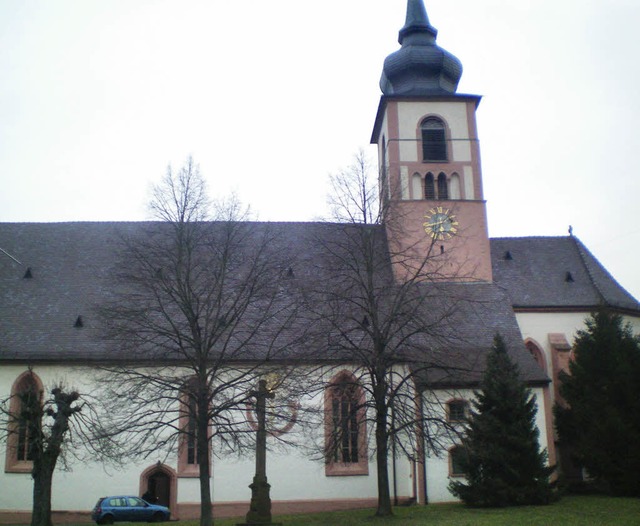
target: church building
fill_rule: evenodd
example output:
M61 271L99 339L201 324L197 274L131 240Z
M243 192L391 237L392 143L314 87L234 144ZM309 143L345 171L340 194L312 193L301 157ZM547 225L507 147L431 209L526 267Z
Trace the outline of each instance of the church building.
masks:
M400 285L425 272L437 290L432 303L434 313L452 298L463 298L447 316L448 334L421 341L425 355L436 350L449 361L449 374L428 371L416 385L415 400L440 412L440 418L461 430L496 332L501 334L537 402L540 445L567 476L581 475L557 446L552 409L558 397L558 374L569 367L574 336L590 313L603 306L618 312L640 331L640 303L622 288L576 236L489 238L476 114L481 96L456 92L463 66L455 56L437 45L437 31L431 24L422 0L407 0L406 22L398 34L400 48L385 59L380 82L381 96L370 141L378 147L380 208L383 212L380 224L296 223L253 223L251 231L276 233L289 263L287 273L317 291L332 280L324 251L330 243L347 242L355 231L368 230L381 257L389 259L389 280ZM122 285L112 280L122 238L143 239L152 223L72 222L68 223L0 223L0 398L17 407L17 396L30 381L45 391L60 380L90 391L95 367L115 358L101 334L103 302ZM53 514L88 514L99 496L140 495L151 487L178 520L198 517L200 496L196 460L183 444L176 450L131 460L119 468L106 467L99 462L69 460L70 470L57 469L53 479ZM358 427L350 453L318 460L301 449L275 447L268 452L267 466L274 514L375 506L377 491L373 428ZM409 451L393 451L389 456L390 485L394 502L425 504L455 500L447 488L450 480L463 476L456 460L457 439L454 435L438 437L438 451L428 444L421 431L415 428ZM32 464L28 452L28 437L16 432L0 443L0 522L28 517L32 501ZM217 454L212 442L211 481L215 517L240 516L247 512L255 460L252 455ZM353 370L353 362L335 358L326 384L330 386ZM317 434L322 442L324 429L308 429L293 417L277 433ZM326 355L329 339L315 338L306 343L306 358ZM324 413L331 414L331 391L326 391Z

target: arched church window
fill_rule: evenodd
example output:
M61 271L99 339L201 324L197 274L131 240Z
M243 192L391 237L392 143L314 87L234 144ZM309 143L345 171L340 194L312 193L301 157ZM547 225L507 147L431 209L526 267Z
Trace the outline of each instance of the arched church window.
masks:
M325 392L325 438L326 460L326 475L353 475L368 474L368 463L366 451L366 428L364 400L364 393L357 379L350 373L345 371L335 376Z
M6 472L30 472L32 468L35 449L38 445L37 438L40 422L29 418L29 408L42 403L43 388L41 381L33 371L26 371L14 383L11 393L11 400L9 406L10 417L8 429L6 459Z
M191 379L185 383L180 396L181 403L180 416L180 435L178 457L178 470L179 476L185 477L197 477L199 473L200 452L198 448L197 436L198 420L198 410L196 400L198 386L195 379Z
M530 340L525 343L526 348L534 358L540 367L545 371L547 370L544 355L541 349L532 341Z
M434 177L430 172L426 174L425 181L425 199L435 199L436 195L435 194L435 186Z
M449 199L449 195L448 188L447 178L445 174L441 172L438 176L437 181L438 199L445 200Z
M447 161L447 154L446 133L445 126L442 120L434 117L428 117L421 124L421 128L423 155L423 161L432 162L443 161Z

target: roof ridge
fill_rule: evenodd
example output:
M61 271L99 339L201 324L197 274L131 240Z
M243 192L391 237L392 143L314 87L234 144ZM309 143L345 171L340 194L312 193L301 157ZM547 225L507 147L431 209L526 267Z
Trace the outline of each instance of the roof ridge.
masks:
M593 274L591 267L587 261L585 255L585 251L589 251L582 243L577 236L570 235L569 237L573 242L573 246L574 246L592 284L596 291L602 303L605 304L607 303L606 297L597 282ZM589 252L589 255L599 263L599 261ZM614 280L618 286L619 285L615 279ZM612 279L614 278L610 276Z
M555 236L551 236L538 235L534 236L508 236L494 237L490 237L490 240L510 240L531 239L566 239L570 237L565 235Z
M610 301L592 272L596 270L604 273L609 280L621 291L635 302L636 308L640 308L640 302L622 286L608 270L599 260L581 241L577 236L571 235L570 237L573 241L574 245L592 283L604 305L610 305L615 307L617 302L612 297ZM593 269L590 263L592 260L599 268Z

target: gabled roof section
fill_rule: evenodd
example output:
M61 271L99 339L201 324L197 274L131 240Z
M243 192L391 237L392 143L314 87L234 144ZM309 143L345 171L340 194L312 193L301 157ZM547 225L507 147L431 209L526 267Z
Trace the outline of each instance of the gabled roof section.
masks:
M435 289L440 293L441 300L432 294L433 300L428 304L437 317L443 312L448 314L440 323L443 338L431 337L424 342L424 348L428 349L428 358L435 364L442 363L443 367L435 367L419 375L426 386L431 388L438 387L453 388L477 386L485 369L487 357L493 346L494 338L498 332L504 339L509 355L517 365L524 380L531 385L544 385L549 381L547 376L524 346L522 335L508 297L500 287L490 283L434 283L426 286Z
M79 222L75 223L0 223L0 247L13 257L0 253L0 362L43 362L63 364L102 362L122 358L118 350L104 342L100 307L125 287L114 272L128 255L123 249L122 238L139 239L167 231L167 223L118 223ZM434 385L447 386L471 385L479 379L495 332L502 334L528 382L546 382L547 378L524 348L521 335L507 295L498 287L492 284L430 283L420 291L426 316L432 318L438 330L411 340L404 345L408 363L418 363L426 359L447 365L434 377L432 372L426 380ZM273 236L277 251L286 263L282 271L304 285L306 289L325 290L335 279L334 257L342 251L352 252L353 242L363 238L362 231L369 231L375 244L375 252L381 259L381 285L392 282L390 267L383 263L389 258L384 227L379 225L356 225L329 223L258 223L246 223L247 228L258 236L267 229ZM307 360L310 352L315 360L350 361L329 347L326 330L316 342L292 348L284 359ZM142 353L123 355L141 362L151 358ZM258 359L261 342L257 342L257 353L245 355L245 359ZM273 324L277 332L283 330L281 320L274 316ZM300 326L292 326L289 335L294 342ZM266 326L265 333L274 327Z
M540 237L494 238L490 240L491 246L493 275L495 283L504 289L511 299L514 309L526 309L592 310L601 306L606 306L628 312L634 315L640 315L640 303L619 284L576 236L567 237Z

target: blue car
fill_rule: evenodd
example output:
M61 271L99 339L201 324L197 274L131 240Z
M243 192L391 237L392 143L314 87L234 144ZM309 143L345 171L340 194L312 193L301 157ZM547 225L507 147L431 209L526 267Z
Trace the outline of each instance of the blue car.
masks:
M110 496L110 497L100 497L92 512L92 520L99 524L112 524L115 522L125 521L138 522L144 521L149 522L161 522L170 520L170 509L164 506L149 503L139 497L133 496Z

